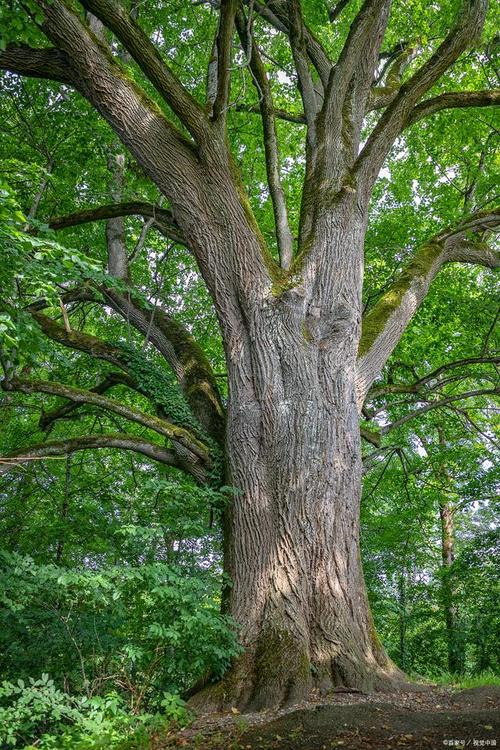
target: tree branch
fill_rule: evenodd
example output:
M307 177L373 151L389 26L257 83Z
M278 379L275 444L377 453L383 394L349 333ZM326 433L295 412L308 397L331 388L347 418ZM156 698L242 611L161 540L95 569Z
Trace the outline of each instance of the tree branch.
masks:
M38 324L45 335L52 340L69 348L82 351L96 358L106 361L127 372L129 368L128 361L124 352L118 347L103 341L95 336L75 330L68 331L50 318L37 310L28 309L34 319Z
M109 306L148 338L168 362L179 382L180 387L188 404L199 423L213 439L220 443L224 440L225 414L215 377L209 362L197 342L181 324L158 308L149 309L130 295L122 295L112 289L102 289L103 298L97 299L91 292L71 293L71 299L84 299ZM66 347L79 350L110 363L132 376L128 357L123 350L92 335L73 330L69 331L39 311L43 302L28 309L47 337ZM138 382L138 389L151 399L150 395Z
M381 76L378 80L377 84L371 87L366 109L369 111L387 107L394 100L401 88L403 73L411 61L415 54L415 48L408 46L400 49L386 71ZM385 82L380 86L380 82L385 76Z
M67 439L62 441L49 441L16 451L0 458L0 474L8 472L29 461L59 456L66 456L74 452L89 449L103 449L117 448L140 453L153 460L188 472L200 480L198 469L190 468L187 462L178 458L172 453L161 446L142 438L120 433L111 434L93 435Z
M140 201L132 201L105 205L54 218L49 221L49 227L57 231L62 229L81 224L125 216L141 216L154 219L153 227L166 237L180 244L186 244L180 228L175 221L171 212L156 205Z
M305 23L302 22L302 31L307 54L311 62L318 74L324 88L326 88L332 67L332 62L324 48ZM290 36L290 17L287 8L287 0L274 1L272 11L269 6L256 1L252 3L253 7L257 13L277 30ZM249 0L245 0L245 4L250 5Z
M298 79L299 88L302 99L307 126L307 138L309 147L312 152L316 147L316 119L319 109L316 93L309 65L309 60L305 38L305 26L303 22L300 4L299 0L287 0L289 23L289 39Z
M89 404L118 415L154 431L166 438L180 444L204 463L209 463L209 455L207 447L193 435L183 428L175 425L167 420L159 418L123 404L93 391L81 389L57 382L27 380L14 378L2 381L3 390L22 392L26 394L41 393L62 397L79 404Z
M83 7L101 20L103 24L113 32L132 56L143 72L196 140L205 139L208 134L206 115L202 107L183 86L177 77L165 62L150 40L136 21L132 18L123 5L115 0L80 0Z
M418 418L435 409L446 407L455 402L479 396L496 396L500 394L500 388L487 388L473 390L458 394L451 395L434 401L430 401L424 406L419 408L388 424L384 425L377 430L370 430L363 426L360 427L361 436L368 442L380 449L383 437L390 432L412 420ZM426 401L422 397L419 401Z
M306 124L306 116L302 113L291 113L285 110L278 108L274 108L272 113L275 118L290 122L296 124ZM261 111L259 105L236 104L235 110L241 112L248 112L254 114L260 115Z
M306 29L302 16L300 0L287 0L290 45L298 79L298 86L302 101L307 126L306 135L306 160L304 181L301 201L299 227L299 248L303 247L311 234L316 201L318 196L314 195L317 184L316 175L316 165L318 153L317 121L322 102L318 100L310 68L308 52L306 41Z
M39 428L43 431L47 431L57 420L66 418L80 407L80 402L69 402L48 412L42 412L39 422ZM135 381L124 373L111 373L105 377L103 381L93 388L88 390L93 393L103 394L115 385L122 384L132 388L141 392Z
M186 188L197 184L199 168L192 144L165 116L158 106L130 76L113 56L109 48L94 35L77 12L62 0L34 0L43 12L42 32L65 57L70 70L73 87L86 98L106 120L141 165L145 172L162 191L172 200L185 193ZM193 213L197 214L195 207L195 191L191 190ZM149 147L152 142L157 144L155 148Z
M308 127L309 150L306 156L306 171L302 196L299 239L299 251L306 246L314 247L314 233L321 232L319 216L326 217L331 210L332 204L340 199L352 202L356 191L349 173L357 154L363 118L376 64L388 18L391 0L365 0L352 25L337 63L332 69L325 92L323 103L318 115L301 90ZM296 41L294 46L294 35L290 35L297 71L300 60L305 57L299 33L295 32ZM320 264L331 268L332 260L329 253L325 254L320 249ZM315 269L314 274L323 274L323 270L318 271L316 253L312 252L307 262ZM297 11L295 25L300 32L300 16ZM288 0L292 7L299 5L298 0Z
M380 428L380 435L383 436L389 432L405 424L409 421L419 417L428 412L434 409L443 407L454 402L474 397L485 395L490 395L495 396L500 394L500 388L495 388L491 389L480 389L467 392L446 397L430 403L425 406L418 409L413 412L402 417L387 425Z
M356 162L354 173L362 190L364 202L368 200L372 187L385 158L396 138L406 125L416 103L439 79L443 74L478 37L482 28L488 4L488 0L464 0L462 8L455 25L444 41L425 64L402 86L394 100L385 111L370 135Z
M131 294L127 295L120 294L113 289L105 290L105 304L110 306L126 320L130 322L135 328L148 337L151 342L166 359L176 376L182 391L195 417L210 436L220 443L224 438L225 415L217 384L210 364L203 351L194 338L181 324L158 307L150 309Z
M224 124L226 120L226 116L229 98L231 75L231 53L235 16L237 5L236 0L221 0L219 14L219 24L214 47L214 56L211 63L216 65L216 88L211 118L215 121L219 120Z
M62 51L55 48L33 48L26 45L20 45L8 44L6 49L0 52L0 69L7 70L19 75L52 80L73 86L73 75L66 56Z
M110 290L105 290L105 299L97 299L91 294L83 293L84 300L108 305L144 334L148 335L149 339L164 356L178 379L180 387L188 404L197 420L210 436L220 443L224 438L225 417L217 385L209 363L194 339L181 325L158 309L148 310L135 305L133 301ZM69 331L39 311L43 301L28 309L46 336L58 343L71 349L82 351L91 356L113 364L135 380L135 373L131 370L129 357L123 349L84 332L73 330ZM155 396L138 381L137 390L156 402ZM83 298L71 292L71 299ZM162 404L163 408L168 409L168 404Z
M285 195L282 187L280 173L280 156L274 117L274 109L272 95L268 77L257 46L253 38L249 38L245 16L241 12L236 15L236 27L244 50L250 50L250 67L255 85L259 96L259 107L263 126L266 167L269 188L273 207L276 234L281 267L287 269L291 264L293 252L293 237L289 228L288 217Z
M337 18L338 18L345 7L349 4L350 0L340 0L330 9L328 14L330 23L334 23Z
M383 385L372 387L368 393L368 398L379 398L377 397L393 394L420 394L425 387L432 381L436 381L439 386L449 382L449 378L441 382L440 375L446 371L469 365L480 364L490 364L495 365L500 363L500 356L496 357L478 356L480 357L471 357L447 363L437 368L431 372L412 383L387 383Z
M459 108L496 106L500 103L500 89L492 89L494 90L447 92L423 101L415 107L411 113L407 122L407 127L422 119L444 109Z
M364 317L358 357L358 401L361 406L371 385L396 346L411 319L424 299L432 281L444 263L459 262L479 264L492 268L499 266L500 256L486 244L478 239L478 235L500 225L500 209L475 214L456 228L444 230L420 248L401 272L393 284L377 303Z
M343 118L343 105L349 86L356 89L360 89L356 98L363 99L367 96L370 90L376 65L378 61L378 54L383 38L389 15L391 0L365 0L359 12L351 26L348 36L338 60L330 78L325 98L324 112L325 124L327 128L339 128ZM355 119L360 119L360 112ZM353 76L356 80L353 86ZM360 94L364 91L364 97Z

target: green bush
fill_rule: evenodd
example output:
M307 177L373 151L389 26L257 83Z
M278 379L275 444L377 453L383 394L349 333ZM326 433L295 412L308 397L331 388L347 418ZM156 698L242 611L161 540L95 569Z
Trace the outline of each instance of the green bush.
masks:
M44 750L95 750L109 748L149 748L149 738L152 732L165 729L173 723L182 727L190 721L190 715L179 696L166 693L160 703L162 712L133 714L128 709L121 696L114 692L92 698L72 696L58 689L45 673L40 680L30 679L27 685L20 679L15 683L4 681L0 686L0 748L40 748Z
M158 709L163 693L182 693L204 675L220 676L239 649L231 621L220 614L215 575L207 570L188 571L160 562L136 567L123 565L94 570L63 569L54 565L37 565L31 558L3 552L0 556L0 641L0 672L9 680L25 679L42 672L50 673L56 685L74 694L99 695L113 687L120 693L132 711Z
M67 724L76 722L82 717L81 710L81 699L71 697L56 688L53 681L45 673L40 680L29 679L29 684L25 685L23 680L19 679L16 684L6 681L2 682L0 686L0 745L5 746L14 746L26 743L46 732L59 732Z

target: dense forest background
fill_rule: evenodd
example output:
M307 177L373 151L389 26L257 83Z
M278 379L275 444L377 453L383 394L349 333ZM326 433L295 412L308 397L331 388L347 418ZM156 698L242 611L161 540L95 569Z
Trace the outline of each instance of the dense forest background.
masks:
M239 648L234 624L220 612L222 582L220 515L232 488L209 489L131 451L89 450L41 459L13 470L8 458L0 466L0 722L0 747L24 746L47 734L37 747L129 747L165 722L187 720L184 700L205 674L222 675ZM499 476L497 420L498 410L498 287L493 273L482 268L452 265L443 269L364 406L365 472L362 511L362 557L376 629L391 658L413 678L457 683L497 679L500 672L499 543L496 517ZM78 95L59 84L4 75L1 81L0 130L1 351L4 365L11 363L25 376L96 387L107 370L101 361L48 339L25 310L43 298L57 321L125 347L137 374L184 407L170 374L152 346L106 304L59 302L72 283L120 284L108 276L104 223L94 222L56 231L48 227L52 218L110 201L113 190L120 200L158 202L158 193L99 117ZM478 112L446 111L411 129L397 143L376 185L366 249L368 259L363 301L369 309L391 281L411 248L463 214L486 207L495 199L496 126L491 110ZM215 316L190 252L156 232L152 220L128 217L123 224L134 281L145 297L177 315L202 344L225 396L225 363ZM61 415L62 401L56 396L7 392L0 394L0 455L8 456L24 446L88 433L124 432L121 417L87 405ZM230 111L229 134L239 146L238 157L255 206L272 234L272 207L262 187L260 130L252 114L235 105ZM172 55L174 65L195 77L201 48L213 24L212 14L193 5L165 20L169 38L188 36ZM481 88L496 78L489 23L482 49L468 54L462 71L470 87ZM278 122L286 163L292 163L302 137L300 124ZM420 3L412 3L401 26L436 24ZM291 168L283 175L293 221L299 178ZM125 403L141 408L146 398L117 382L113 387ZM235 77L233 101L245 102L248 84L243 71ZM285 71L281 103L288 103ZM373 443L375 430L383 436L381 446ZM148 431L137 424L137 437ZM122 164L117 186L116 164Z

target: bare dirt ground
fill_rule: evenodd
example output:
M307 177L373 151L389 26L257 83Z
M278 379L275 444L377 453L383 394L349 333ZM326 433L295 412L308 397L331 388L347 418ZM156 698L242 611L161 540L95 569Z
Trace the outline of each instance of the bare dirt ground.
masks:
M224 714L197 717L196 721L184 730L157 738L156 750L182 747L186 750L330 750L337 748L352 750L391 750L397 748L406 748L410 750L444 750L451 747L500 747L500 687L485 687L456 691L446 688L416 686L409 692L369 694L333 692L329 696L277 711L241 715L235 711Z

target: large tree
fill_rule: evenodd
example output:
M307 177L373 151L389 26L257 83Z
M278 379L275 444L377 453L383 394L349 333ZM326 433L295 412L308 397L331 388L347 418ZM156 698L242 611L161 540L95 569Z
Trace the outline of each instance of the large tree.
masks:
M108 162L110 200L100 206L47 218L54 231L105 219L109 277L66 285L60 301L62 322L57 322L49 300L39 299L26 309L48 338L111 364L114 370L92 390L48 379L32 379L4 352L4 390L63 397L64 403L43 417L45 427L85 404L145 428L146 434L117 432L86 435L22 446L3 460L3 472L36 458L99 448L127 449L191 474L198 483L228 483L235 491L223 517L225 571L231 579L223 603L239 625L244 652L221 684L203 691L204 702L260 708L302 698L312 687L378 688L404 678L385 654L372 626L359 555L359 512L362 466L360 418L366 397L443 265L456 262L493 267L499 262L487 239L500 219L490 200L480 207L468 196L462 216L421 243L363 316L362 300L364 247L371 199L376 179L399 136L444 109L488 107L499 100L498 90L459 90L464 70L452 74L459 58L480 41L488 0L464 0L462 7L443 5L440 29L428 37L429 20L421 5L422 33L410 40L398 34L416 34L391 11L391 0L367 0L362 4L341 2L328 13L298 0L194 2L205 33L205 67L178 74L169 60L190 38L167 39L161 16L169 13L169 3L159 3L152 18L138 19L138 4L127 7L116 0L31 0L12 10L23 43L11 38L0 56L0 68L22 76L45 78L77 91L95 108L168 203L168 207L142 200L122 201L124 155L115 149ZM145 242L127 252L123 217L144 216L144 232L151 228L187 248L195 259L215 309L226 356L228 396L223 398L204 350L182 323L159 305L157 295L147 302L129 267ZM104 304L138 330L166 360L178 381L188 410L168 401L169 389L128 349L73 327L68 313L74 304ZM265 180L260 189L272 204L273 233L246 189L247 175L239 166L238 142L227 126L237 110L259 119ZM278 143L282 121L303 135L304 147L283 165ZM116 383L138 393L155 406L156 414L106 394ZM284 189L284 174L291 169L303 174L299 196ZM46 182L42 182L28 213L25 231L30 231ZM368 440L378 445L379 436L363 429ZM471 395L491 394L490 386Z

